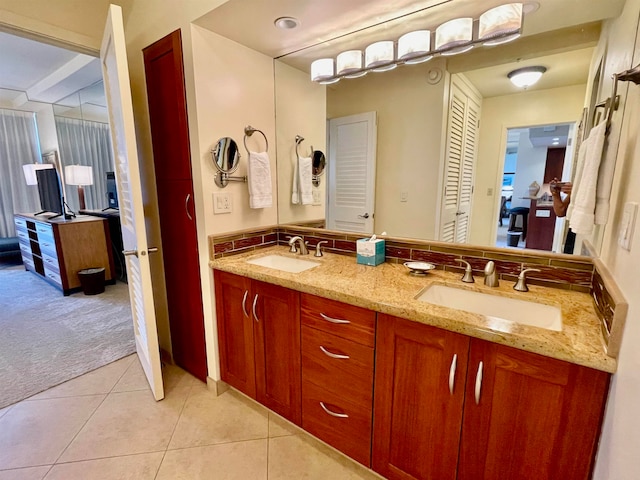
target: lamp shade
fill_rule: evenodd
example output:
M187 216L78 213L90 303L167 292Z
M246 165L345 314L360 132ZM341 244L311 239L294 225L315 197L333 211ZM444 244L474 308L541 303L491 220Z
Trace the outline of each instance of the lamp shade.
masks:
M502 44L514 40L520 36L522 23L523 7L521 3L513 3L503 5L490 9L480 16L478 31L478 39L488 46Z
M394 62L394 41L381 41L369 45L365 50L365 63L366 67L378 72L391 70L397 66Z
M88 166L73 165L65 167L65 183L69 185L78 185L82 186L89 185L93 185L93 172L92 167Z
M431 47L431 32L428 30L420 30L407 33L398 39L398 47L397 56L398 60L403 61L408 64L414 64L424 62L432 58L432 55L428 55Z
M338 75L343 75L347 76L351 73L350 78L354 78L363 75L367 72L360 72L363 67L362 51L358 50L351 50L340 53L337 57L337 65L336 69Z
M311 80L315 82L323 83L334 76L334 62L333 58L324 58L313 61L311 65Z
M465 52L473 48L473 44L469 43L473 40L473 19L468 17L451 20L442 24L436 29L435 40L435 46L437 51L442 51L442 55L451 55Z
M512 71L507 75L511 82L516 86L520 88L526 88L535 84L547 70L546 67L540 66L533 66L531 67L526 67L522 68Z
M30 164L23 165L23 170L27 186L28 185L37 185L37 181L36 170L47 169L53 169L55 165L46 163L42 164L38 163Z

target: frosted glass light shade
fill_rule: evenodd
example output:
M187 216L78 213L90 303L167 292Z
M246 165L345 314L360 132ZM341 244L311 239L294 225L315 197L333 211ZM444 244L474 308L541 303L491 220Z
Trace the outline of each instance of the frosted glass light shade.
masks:
M69 185L79 185L84 186L89 185L93 185L93 169L89 166L72 165L65 167L65 183Z
M435 43L436 50L444 50L441 55L451 55L465 52L473 48L471 42L473 38L473 19L469 17L454 19L444 23L436 28Z
M534 66L532 67L526 67L519 69L513 71L508 74L508 77L512 83L516 86L520 88L526 88L535 84L541 77L546 71L546 68L541 66Z
M358 50L351 50L340 53L337 57L337 66L336 70L338 75L343 75L355 72L357 72L363 68L362 61L362 51Z
M333 58L324 58L313 61L311 65L311 79L312 81L321 83L334 76L334 62Z
M428 30L421 30L410 32L400 37L398 41L398 46L397 59L403 61L408 64L412 64L424 62L431 59L433 55L428 55L431 47L431 32Z
M490 9L480 16L479 22L478 39L488 46L502 44L514 40L520 36L522 23L523 5L520 3L512 3L503 5Z
M29 164L23 165L23 169L25 180L27 185L37 185L37 181L36 170L47 169L53 169L55 165L46 163L45 164L35 163L33 164Z
M365 50L365 63L366 67L378 72L391 70L397 66L394 62L394 41L381 41L370 45Z

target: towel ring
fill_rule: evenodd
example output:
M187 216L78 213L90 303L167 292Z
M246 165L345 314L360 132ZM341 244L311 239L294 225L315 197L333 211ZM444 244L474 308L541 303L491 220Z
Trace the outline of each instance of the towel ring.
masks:
M301 135L296 135L295 138L296 150L296 154L299 159L300 155L298 149L299 145L305 140L304 137L300 136Z
M243 139L243 143L248 154L250 154L250 152L247 146L246 141L247 137L248 137L252 136L254 132L259 132L264 137L266 145L265 152L268 151L268 141L266 135L260 130L249 125L245 127L244 131L245 135Z

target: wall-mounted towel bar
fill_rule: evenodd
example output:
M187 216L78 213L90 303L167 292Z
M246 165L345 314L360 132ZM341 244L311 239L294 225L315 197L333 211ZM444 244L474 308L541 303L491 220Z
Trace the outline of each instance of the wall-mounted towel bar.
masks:
M607 122L606 133L608 134L610 130L613 114L619 107L620 100L620 96L617 94L618 82L625 82L630 81L637 85L640 84L640 64L635 67L613 75L613 79L612 92L611 96L604 101L596 105L595 108L604 108L606 121Z
M268 150L268 141L266 135L260 130L249 125L245 127L244 131L245 135L243 139L243 142L248 155L250 153L249 148L248 148L246 143L247 137L251 137L252 136L254 132L258 132L264 137L265 143L265 150L263 151L267 152Z
M300 156L298 148L301 143L305 140L304 137L300 136L301 135L296 135L295 137L296 151L296 155L299 159ZM313 146L311 146L310 149L310 154L312 157L313 153Z

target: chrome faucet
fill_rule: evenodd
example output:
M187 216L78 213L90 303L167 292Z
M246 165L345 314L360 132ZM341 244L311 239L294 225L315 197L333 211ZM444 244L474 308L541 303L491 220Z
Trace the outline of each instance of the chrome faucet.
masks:
M328 243L328 241L320 241L316 244L316 248L314 256L317 257L322 257L323 255L323 254L321 246Z
M465 264L466 268L465 267L465 272L462 278L461 279L462 282L467 283L474 283L474 279L473 275L472 268L469 262L466 261L461 259L456 259L457 261Z
M519 275L516 283L513 288L514 290L522 292L526 292L530 290L529 289L526 283L526 273L532 271L540 272L541 270L533 268L528 268L530 269L523 269Z
M496 271L495 267L495 263L493 261L489 261L486 265L484 271L485 275L484 280L484 284L490 287L499 287L499 282Z
M304 241L302 237L298 236L294 236L289 239L290 252L294 253L298 253L302 255L307 255L309 252L307 246L307 242ZM299 244L296 246L296 242Z

